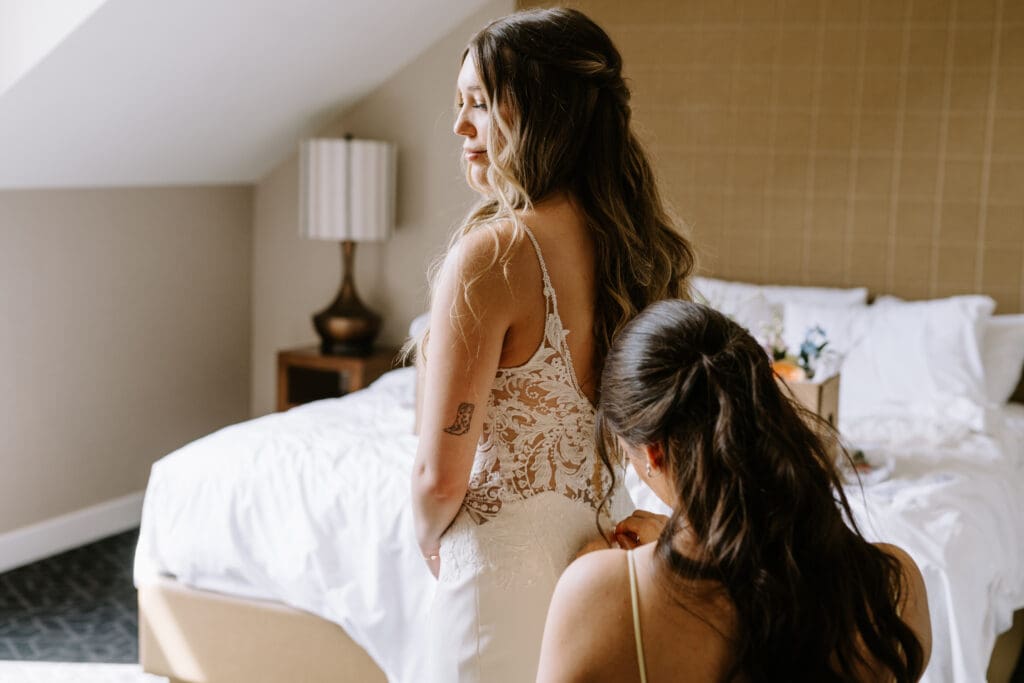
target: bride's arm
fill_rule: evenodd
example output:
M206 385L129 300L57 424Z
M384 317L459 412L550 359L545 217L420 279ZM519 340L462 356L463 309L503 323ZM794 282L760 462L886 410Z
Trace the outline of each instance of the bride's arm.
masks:
M499 266L488 269L472 284L467 303L463 283L491 263L495 245L492 232L481 231L462 238L446 258L434 290L431 309L429 349L426 356L423 407L419 444L414 464L411 484L416 533L420 549L436 577L439 568L438 551L441 536L456 516L465 496L486 409L487 400L499 363L503 340L510 324L512 313L512 298Z

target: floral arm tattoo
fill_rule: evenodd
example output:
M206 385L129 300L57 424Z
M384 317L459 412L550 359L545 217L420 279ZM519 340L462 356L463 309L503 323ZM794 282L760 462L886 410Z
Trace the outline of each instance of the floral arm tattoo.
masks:
M452 424L444 429L446 433L457 436L467 433L469 430L471 419L475 406L471 403L464 402L459 404L456 417Z

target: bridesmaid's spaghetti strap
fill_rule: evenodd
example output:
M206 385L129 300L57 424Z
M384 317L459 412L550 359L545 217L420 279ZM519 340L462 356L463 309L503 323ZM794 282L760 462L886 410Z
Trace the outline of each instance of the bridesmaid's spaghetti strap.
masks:
M639 668L640 679L641 683L647 683L646 670L640 623L638 595L635 565L633 550L627 551L630 586L634 632Z

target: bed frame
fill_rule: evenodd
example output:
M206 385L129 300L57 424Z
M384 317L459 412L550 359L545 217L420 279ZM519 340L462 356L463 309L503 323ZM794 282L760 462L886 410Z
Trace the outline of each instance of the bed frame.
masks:
M285 681L307 683L385 683L387 679L366 652L352 641L340 626L316 616L275 602L240 598L187 587L170 578L138 589L140 662L144 671L168 677L172 683L281 683Z
M387 679L369 656L336 624L276 602L244 599L187 587L171 579L165 579L138 590L140 660L144 671L168 677L171 683L280 683L285 680L306 683L384 683ZM1015 613L1013 628L998 638L989 665L987 679L989 683L1009 683L1024 642L1024 609Z

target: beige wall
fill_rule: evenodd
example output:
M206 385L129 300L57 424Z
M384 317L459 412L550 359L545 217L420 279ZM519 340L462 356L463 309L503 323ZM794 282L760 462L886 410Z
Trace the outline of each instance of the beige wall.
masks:
M248 411L252 189L248 187L16 191L0 191L0 356L4 361L0 391L0 533L143 490L152 462L175 448L214 429L245 418Z
M321 132L326 136L340 136L348 131L358 137L377 138L396 142L399 150L398 226L395 236L384 245L359 245L356 256L357 288L362 299L385 318L380 342L398 345L404 340L410 320L426 308L426 268L441 253L451 230L472 203L472 194L466 187L459 168L460 144L451 131L454 84L460 55L469 37L489 20L513 11L513 0L498 0L490 3ZM274 410L276 353L279 349L316 342L310 316L333 300L341 276L338 244L300 239L298 232L298 161L293 155L260 182L256 188L253 245L253 338L251 411L255 416Z
M727 278L805 284L866 285L874 290L917 299L979 290L995 297L999 312L1024 311L1024 3L1017 0L697 0L650 1L578 0L567 3L586 12L606 28L621 50L634 93L634 116L657 161L667 196L691 225L707 271Z

